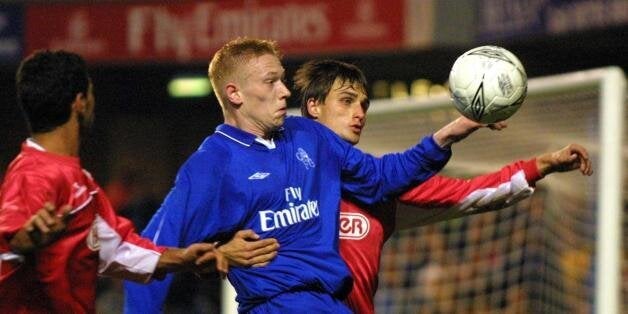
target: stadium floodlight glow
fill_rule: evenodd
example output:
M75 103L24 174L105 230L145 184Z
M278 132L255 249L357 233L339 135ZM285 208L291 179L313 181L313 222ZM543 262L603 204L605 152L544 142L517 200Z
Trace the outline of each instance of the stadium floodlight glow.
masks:
M168 90L170 97L177 98L200 97L208 96L212 91L212 87L210 82L208 78L203 76L191 76L187 77L178 77L171 80L168 84Z

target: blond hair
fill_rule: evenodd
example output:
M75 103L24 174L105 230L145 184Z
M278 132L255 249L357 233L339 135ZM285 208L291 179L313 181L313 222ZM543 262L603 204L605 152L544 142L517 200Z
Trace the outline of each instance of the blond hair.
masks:
M220 48L214 55L209 65L208 74L213 87L219 101L223 109L226 102L226 95L224 95L224 85L229 81L234 79L234 75L240 74L240 67L248 62L251 58L269 54L274 55L279 59L283 58L276 42L271 40L257 39L242 37L230 41Z

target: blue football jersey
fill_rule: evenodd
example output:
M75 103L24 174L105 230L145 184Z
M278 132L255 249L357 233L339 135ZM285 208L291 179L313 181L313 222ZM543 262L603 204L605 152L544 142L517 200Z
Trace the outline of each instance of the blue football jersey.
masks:
M367 205L379 202L431 177L443 167L451 155L450 150L439 148L430 135L405 152L385 155L379 158L363 153L343 140L325 126L302 117L287 117L283 127L274 134L271 141L261 140L254 135L225 124L218 126L215 133L207 138L179 170L174 186L142 234L163 246L184 247L196 242L207 241L227 241L238 230L252 229L263 238L276 238L281 245L277 257L265 267L231 267L227 277L236 289L240 310L245 311L275 296L290 291L312 290L343 298L350 291L352 282L349 271L338 253L339 204L342 192L346 192ZM145 286L125 282L126 297L125 308L127 312L156 313L164 302L171 279L171 275L162 281L155 281Z

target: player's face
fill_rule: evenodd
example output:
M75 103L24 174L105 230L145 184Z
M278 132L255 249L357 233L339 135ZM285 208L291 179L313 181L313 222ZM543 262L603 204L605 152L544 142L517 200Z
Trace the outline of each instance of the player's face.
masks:
M283 81L285 71L277 57L273 55L268 54L256 57L250 59L245 67L240 86L240 96L242 100L242 105L238 110L246 125L243 125L243 129L259 136L267 135L274 130L283 125L287 112L287 99L291 94Z
M363 89L355 85L351 85L347 82L343 83L337 79L334 83L322 106L318 106L318 113L317 120L328 127L340 136L340 137L354 145L358 143L361 135L362 130L366 122L366 115L368 107L368 99Z

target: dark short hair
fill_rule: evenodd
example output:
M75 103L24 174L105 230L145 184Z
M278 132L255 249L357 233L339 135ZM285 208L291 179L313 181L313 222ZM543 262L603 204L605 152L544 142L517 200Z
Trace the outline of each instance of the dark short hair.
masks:
M367 95L367 81L363 72L355 65L336 60L312 60L302 65L296 72L294 78L294 88L299 94L299 98L301 102L301 112L304 117L312 118L307 109L307 101L312 98L317 101L323 102L329 93L336 79L339 79L343 85L347 83L362 89Z
M40 50L34 53L23 60L19 66L16 76L16 86L18 103L24 114L31 133L38 133L49 132L68 121L71 113L71 105L77 94L82 93L87 96L89 80L86 64L82 57L74 53L63 51Z

